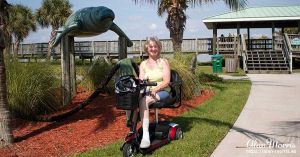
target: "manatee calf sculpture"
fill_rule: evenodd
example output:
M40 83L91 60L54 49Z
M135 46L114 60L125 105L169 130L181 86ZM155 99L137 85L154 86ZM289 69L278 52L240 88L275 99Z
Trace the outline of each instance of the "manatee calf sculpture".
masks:
M90 7L81 9L70 15L66 22L64 26L60 28L59 33L51 46L55 47L59 44L61 40L65 35L69 35L79 37L86 37L98 35L103 33L109 30L111 30L117 34L122 37L125 37L127 41L127 46L131 47L133 44L132 42L126 35L113 21L115 17L114 12L110 9L106 7L102 6L97 6L99 7Z

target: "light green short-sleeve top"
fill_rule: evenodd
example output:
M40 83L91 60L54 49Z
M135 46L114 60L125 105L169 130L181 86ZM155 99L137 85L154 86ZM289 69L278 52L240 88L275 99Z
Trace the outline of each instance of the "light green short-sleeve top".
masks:
M156 62L158 63L156 67L154 68L149 68L146 63L144 69L144 79L149 79L150 82L156 82L158 87L163 81L163 62L162 64L163 60L161 59L160 59ZM164 90L170 92L170 87L167 87L162 90ZM149 89L150 90L156 87L157 86L150 86Z

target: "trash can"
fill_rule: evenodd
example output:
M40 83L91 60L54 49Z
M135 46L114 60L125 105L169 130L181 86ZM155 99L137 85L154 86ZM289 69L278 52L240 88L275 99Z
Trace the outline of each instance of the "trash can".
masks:
M213 73L222 73L222 55L218 54L216 54L212 56L212 63Z
M225 58L225 71L229 73L233 73L237 72L239 60L235 58Z

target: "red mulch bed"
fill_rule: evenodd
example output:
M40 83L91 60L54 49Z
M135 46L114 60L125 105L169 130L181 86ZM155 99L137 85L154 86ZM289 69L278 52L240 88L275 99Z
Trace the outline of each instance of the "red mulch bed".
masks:
M89 150L96 147L100 147L112 143L117 140L125 137L129 130L125 125L126 120L124 111L116 109L114 96L100 95L93 102L77 113L63 120L55 122L32 122L19 119L13 119L13 134L16 142L13 145L0 149L1 156L36 157L44 156L45 157L55 157L68 155ZM198 96L188 101L184 101L181 107L176 109L162 109L159 111L161 119L170 119L181 114L190 109L195 107L211 97L213 93L209 91L202 91L200 96ZM68 107L71 108L79 104L88 97L91 93L81 90L72 101L72 104Z

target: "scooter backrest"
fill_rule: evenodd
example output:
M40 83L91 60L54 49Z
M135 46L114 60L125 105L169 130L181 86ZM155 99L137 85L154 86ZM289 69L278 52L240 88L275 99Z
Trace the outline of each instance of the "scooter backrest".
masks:
M181 104L181 94L182 84L183 82L180 76L177 71L173 70L171 70L171 77L170 84L172 97L176 99L176 102L180 101Z

